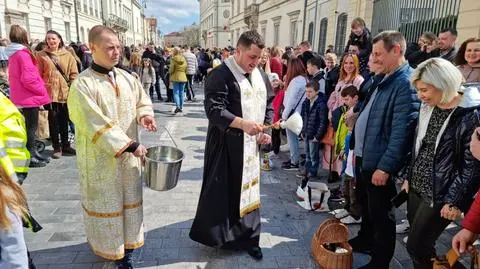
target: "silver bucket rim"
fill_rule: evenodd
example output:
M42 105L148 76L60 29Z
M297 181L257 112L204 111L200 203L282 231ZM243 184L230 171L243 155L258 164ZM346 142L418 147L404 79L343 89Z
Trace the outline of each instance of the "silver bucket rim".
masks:
M178 150L182 155L182 157L176 160L172 161L161 161L150 158L145 154L145 159L153 162L160 163L171 164L180 162L184 160L185 156L184 152L178 148L176 147L169 146L164 145L160 145L156 146L152 146L146 149L148 154L148 150L154 148L163 147L172 148Z

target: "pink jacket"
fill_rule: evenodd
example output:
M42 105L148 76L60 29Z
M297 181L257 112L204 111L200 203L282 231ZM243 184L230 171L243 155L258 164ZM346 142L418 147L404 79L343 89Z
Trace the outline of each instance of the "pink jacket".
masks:
M9 60L8 70L9 74L10 96L11 101L18 107L38 107L52 102L47 92L44 81L42 79L37 68L37 61L30 51L26 47L21 48L18 43L16 47L17 48L6 52L12 53L9 57L8 62Z

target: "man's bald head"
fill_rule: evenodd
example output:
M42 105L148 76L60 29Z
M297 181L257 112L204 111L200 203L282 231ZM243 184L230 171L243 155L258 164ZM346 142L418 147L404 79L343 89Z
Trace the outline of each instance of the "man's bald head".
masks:
M90 30L88 38L89 44L97 44L102 41L102 38L103 34L112 34L116 36L117 36L117 34L112 28L102 25L96 25Z

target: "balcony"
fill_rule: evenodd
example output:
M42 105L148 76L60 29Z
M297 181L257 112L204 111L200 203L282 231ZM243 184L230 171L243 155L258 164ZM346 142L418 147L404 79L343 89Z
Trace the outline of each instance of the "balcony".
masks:
M260 4L253 4L249 6L247 6L244 10L244 21L247 25L249 29L257 29L258 25L259 5Z
M128 29L128 21L117 16L113 14L110 14L108 19L107 20L107 25L120 32L126 32Z

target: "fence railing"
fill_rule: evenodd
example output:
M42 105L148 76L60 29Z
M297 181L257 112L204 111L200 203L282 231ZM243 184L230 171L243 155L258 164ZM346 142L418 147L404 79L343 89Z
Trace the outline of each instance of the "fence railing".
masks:
M404 34L408 42L412 42L417 41L420 35L424 32L429 31L438 35L441 29L449 27L456 28L457 19L461 0L375 0L374 2L371 34L375 35L384 30L398 30Z

